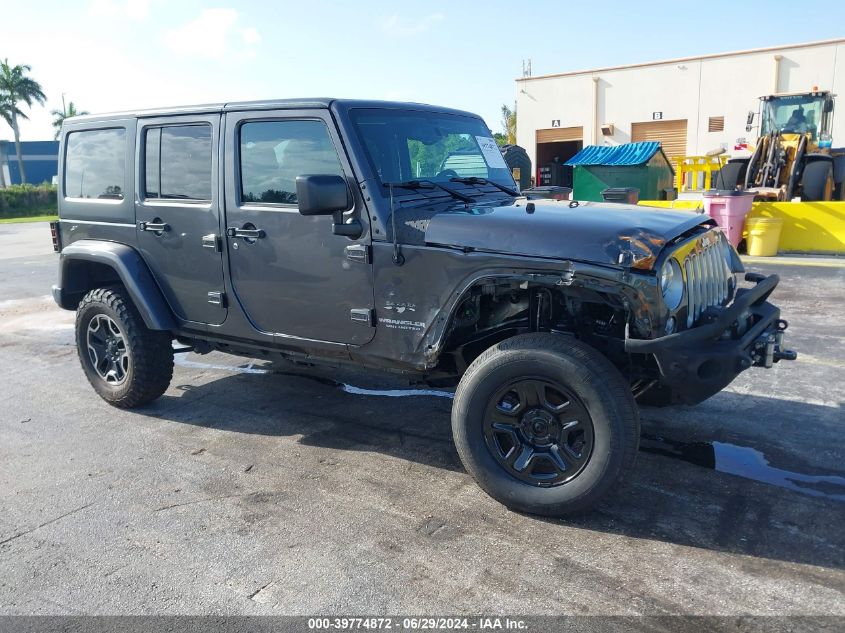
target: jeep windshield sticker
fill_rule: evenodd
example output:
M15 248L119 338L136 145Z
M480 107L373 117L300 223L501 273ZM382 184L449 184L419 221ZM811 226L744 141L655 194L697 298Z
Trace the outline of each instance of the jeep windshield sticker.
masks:
M377 322L385 327L391 329L418 331L424 330L426 324L423 322L380 317Z
M489 167L496 169L508 169L498 146L493 138L481 136L475 136L476 140L485 160Z

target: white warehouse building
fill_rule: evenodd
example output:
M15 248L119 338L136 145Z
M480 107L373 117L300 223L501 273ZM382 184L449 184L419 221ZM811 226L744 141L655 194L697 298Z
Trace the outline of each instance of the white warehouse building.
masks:
M542 167L565 161L586 145L612 145L651 140L660 141L667 156L702 155L720 147L735 155L743 155L734 148L744 140L754 144L758 128L746 133L746 121L749 111L758 112L759 97L771 94L828 90L845 96L845 38L800 44L683 58L624 66L524 77L516 80L517 144L525 148L530 156L535 178ZM834 115L832 134L834 147L845 146L845 113ZM565 182L540 183L536 184L569 184Z

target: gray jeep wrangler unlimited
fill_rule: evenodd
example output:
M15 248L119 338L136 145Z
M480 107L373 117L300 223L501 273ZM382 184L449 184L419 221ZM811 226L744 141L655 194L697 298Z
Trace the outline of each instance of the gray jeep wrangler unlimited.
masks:
M321 99L224 104L73 118L62 126L58 223L52 228L61 263L54 298L63 309L76 310L76 341L83 370L99 396L117 407L138 407L162 395L173 376L173 340L199 353L216 350L244 356L356 365L402 373L432 384L457 386L452 415L455 444L466 469L490 495L510 508L549 516L585 512L614 487L635 459L639 437L638 398L664 403L697 403L718 392L745 369L795 357L781 346L786 323L767 299L778 283L777 276L744 275L750 286L739 288L740 258L707 216L621 205L527 200L520 195L485 122L471 113L414 104Z

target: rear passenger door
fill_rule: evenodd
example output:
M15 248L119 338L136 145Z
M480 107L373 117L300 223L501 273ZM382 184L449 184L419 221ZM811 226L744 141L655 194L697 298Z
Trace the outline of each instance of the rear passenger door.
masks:
M215 325L224 322L227 312L223 284L217 168L220 115L139 120L137 135L137 184L136 223L139 248L175 314L186 321Z

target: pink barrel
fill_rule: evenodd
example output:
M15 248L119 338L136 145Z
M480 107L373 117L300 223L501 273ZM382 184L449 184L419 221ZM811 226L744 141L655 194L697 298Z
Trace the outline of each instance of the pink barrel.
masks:
M708 191L704 195L704 210L721 227L733 246L737 247L742 238L743 229L746 216L751 210L754 196L754 192L746 192L735 190Z

